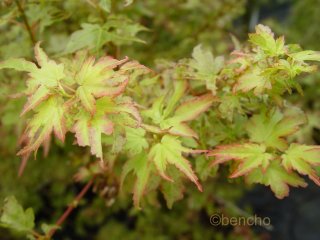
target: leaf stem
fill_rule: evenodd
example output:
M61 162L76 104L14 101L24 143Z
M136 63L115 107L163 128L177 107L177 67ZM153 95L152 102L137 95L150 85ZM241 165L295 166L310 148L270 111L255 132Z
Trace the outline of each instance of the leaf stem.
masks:
M54 228L48 233L48 237L51 238L53 238L52 237L58 228L56 228L59 226L61 226L70 214L78 205L80 201L83 197L88 191L92 185L94 180L94 176L83 188L80 193L79 193L71 204L70 203L67 209L66 209L62 215L57 221L54 225L58 226Z
M31 233L35 238L36 236L36 239L40 239L42 236L43 238L43 236L34 230L32 230Z
M15 2L18 8L19 12L20 12L25 25L31 40L34 46L36 43L36 42L35 38L31 29L27 18L25 14L24 10L21 5L19 1L20 0L15 0Z

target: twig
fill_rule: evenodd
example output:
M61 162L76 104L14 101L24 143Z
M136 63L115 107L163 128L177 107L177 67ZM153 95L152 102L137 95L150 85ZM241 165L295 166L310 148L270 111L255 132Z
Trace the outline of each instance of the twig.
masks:
M53 238L52 237L58 228L58 226L61 226L73 210L74 209L76 208L79 202L88 191L92 185L94 180L94 178L92 178L84 187L74 200L65 211L55 224L56 227L55 227L49 232L48 237L51 238Z
M15 2L22 17L27 30L31 40L34 46L36 43L36 42L35 38L31 29L27 18L25 14L24 10L21 5L19 1L20 0L15 0Z

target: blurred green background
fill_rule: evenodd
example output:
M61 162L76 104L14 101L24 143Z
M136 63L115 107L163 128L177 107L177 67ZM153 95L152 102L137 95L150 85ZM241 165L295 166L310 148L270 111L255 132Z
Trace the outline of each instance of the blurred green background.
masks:
M239 239L316 240L320 239L320 211L318 207L320 203L320 191L311 182L309 188L293 190L289 198L281 201L275 199L270 191L263 187L249 189L241 182L225 180L221 178L210 179L204 182L205 192L201 194L192 188L188 189L184 199L174 204L172 209L168 209L163 198L159 195L140 212L132 208L131 198L120 197L114 202L120 184L111 178L106 178L85 196L78 208L73 212L54 239L73 240L150 239L156 240L175 239L183 240L192 239L227 239L234 240ZM118 48L110 41L106 48L107 52L117 54L117 49L121 49L121 54L137 60L152 68L159 59L177 60L191 55L193 47L200 43L210 48L217 55L226 55L233 50L232 35L242 42L246 40L248 32L253 31L256 24L263 23L269 26L279 35L285 35L287 42L298 43L305 49L320 50L320 0L162 0L136 0L130 6L124 7L119 1L112 6L117 13L150 29L138 34L145 44L134 40L130 42L117 42ZM73 146L72 137L68 136L64 146L53 140L49 155L45 158L40 151L36 160L30 160L22 177L17 177L20 161L16 154L25 119L18 117L25 99L8 98L23 88L23 75L2 70L0 77L0 200L1 204L5 197L13 195L26 207L32 207L36 214L36 222L53 223L84 185L74 182L73 177L81 166L90 162L90 155L83 149ZM43 41L43 46L51 56L59 56L67 44L70 34L79 29L82 23L96 23L103 13L94 6L100 1L71 0L59 1L21 1L31 26L36 29L36 38ZM27 31L19 26L23 20L13 0L1 0L0 5L0 60L12 57L32 57L32 46ZM306 91L303 98L293 94L290 98L305 109L310 120L299 136L304 143L320 144L320 74L299 80ZM272 229L260 227L215 227L210 225L209 218L214 212L266 216L271 218ZM25 239L19 234L0 229L0 240ZM200 161L196 170L205 175L205 163ZM107 187L115 189L104 195L99 194L99 189ZM136 26L129 31L139 31ZM105 54L97 51L97 55Z

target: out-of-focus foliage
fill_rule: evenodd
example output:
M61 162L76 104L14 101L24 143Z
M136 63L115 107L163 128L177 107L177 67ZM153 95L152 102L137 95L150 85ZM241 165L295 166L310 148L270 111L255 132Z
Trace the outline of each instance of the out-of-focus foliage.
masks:
M244 191L254 184L269 186L277 198L283 198L289 194L289 187L306 187L304 174L320 186L316 167L320 162L320 151L313 137L314 128L318 127L319 106L312 99L320 94L313 86L318 81L315 62L320 61L320 55L317 51L303 50L299 45L287 43L296 42L311 49L319 49L312 35L301 38L301 32L307 22L316 21L317 13L309 14L310 4L297 2L291 11L305 15L303 20L292 18L287 23L298 27L285 33L289 40L276 36L268 26L257 25L255 31L249 34L249 41L238 40L233 34L247 36L244 13L248 6L248 1L230 0L215 1L185 0L160 1L90 0L76 1L6 0L0 3L0 103L1 170L0 200L3 200L0 225L11 230L2 233L5 239L74 239L260 239L247 225L227 228L210 226L210 215L218 213L228 216L252 216L250 212L236 206ZM62 225L60 220L68 209L77 207ZM282 32L278 24L271 23L278 32Z

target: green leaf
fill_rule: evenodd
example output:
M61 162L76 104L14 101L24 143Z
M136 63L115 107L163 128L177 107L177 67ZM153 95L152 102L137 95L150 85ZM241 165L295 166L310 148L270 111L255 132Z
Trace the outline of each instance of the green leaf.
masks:
M176 201L181 200L183 197L183 193L185 190L185 188L183 184L180 172L177 169L169 167L167 170L174 182L163 181L161 184L161 191L163 194L167 204L167 208L171 209L173 205Z
M40 42L35 45L35 56L39 65L41 68L35 69L29 73L30 79L27 81L29 97L27 102L25 105L23 110L21 114L22 115L34 108L43 101L48 98L51 93L52 93L52 89L59 87L59 82L65 77L64 70L64 64L58 64L54 61L49 59L45 53L40 47Z
M5 199L5 204L2 210L2 213L0 219L0 224L15 231L28 233L32 231L35 226L34 222L35 218L33 210L29 208L24 211L22 207L18 202L15 197L12 196Z
M106 115L100 114L96 114L92 119L89 114L84 112L80 112L76 119L77 119L73 127L73 132L75 132L76 139L79 146L90 146L92 152L90 153L103 160L103 154L101 142L101 134L111 135L114 129L114 124L108 119Z
M252 90L253 90L254 94L258 96L265 92L265 90L272 89L272 85L268 77L263 76L261 71L259 67L255 66L254 67L249 69L243 74L238 78L237 82L234 86L233 91L237 91L248 92Z
M191 165L187 159L182 156L182 152L191 153L195 153L200 151L198 151L186 148L182 146L180 141L175 137L168 135L162 136L161 142L154 145L151 149L149 153L148 157L155 165L160 175L165 179L169 181L173 181L166 173L167 164L172 164L188 177L191 181L195 183L200 192L202 189L197 177L193 171Z
M260 24L256 26L256 33L250 34L249 35L250 42L259 47L267 54L271 56L276 56L281 55L285 53L284 42L284 37L279 37L279 38L275 40L274 35L270 28L261 24Z
M33 63L25 60L26 59L15 58L17 59L10 59L0 62L0 69L6 69L4 68L13 69L19 71L33 72L33 71L37 70L37 66Z
M161 129L168 129L168 132L174 135L198 138L197 133L192 130L185 122L193 120L197 118L201 114L207 110L212 104L215 99L211 94L207 94L200 97L197 97L187 101L180 105L175 111L173 116L162 120L160 124Z
M301 61L320 61L320 53L315 51L307 50L306 51L302 51L294 53L289 54L289 56L293 58L294 60Z
M45 53L40 47L40 42L38 42L34 49L36 58L40 68L37 67L34 63L21 59L10 59L1 63L0 64L0 69L5 68L9 68L14 69L20 71L25 71L29 72L29 78L27 82L28 89L27 93L29 96L27 101L21 114L22 115L34 108L51 95L53 88L58 88L60 80L65 77L63 64L58 64L54 61L49 59Z
M135 155L136 154L138 154L145 149L148 148L149 145L145 137L145 135L146 131L142 128L136 128L126 127L126 138L125 149L127 150L131 153Z
M317 173L313 168L313 166L317 166L320 165L320 147L318 146L311 146L296 144L294 143L290 145L290 146L281 157L282 159L282 164L287 171L295 170L301 174L306 175L318 185L320 186L320 179L317 175Z
M291 135L298 130L300 125L305 123L306 119L304 114L300 111L287 113L283 114L277 109L267 113L262 113L258 115L254 115L249 121L246 128L250 137L251 141L265 144L266 146L276 148L280 150L283 150L287 147L287 143L284 137Z
M281 199L289 195L289 185L296 187L306 187L307 185L304 180L294 173L288 173L281 165L280 161L275 160L270 163L269 167L268 167L265 172L260 169L257 169L251 172L247 175L246 179L248 183L259 183L264 185L269 186L274 193L277 198Z
M45 223L41 224L41 229L45 235L48 235L51 231L55 229L59 229L60 227L56 225L52 224L48 224Z
M129 159L124 166L122 171L121 178L120 186L122 189L123 183L127 175L132 171L133 171L136 177L136 180L134 186L133 195L134 205L138 208L140 208L140 204L141 198L143 195L146 189L150 175L151 171L151 167L146 154L143 152L134 157Z
M111 10L112 0L99 0L99 5L105 12L110 13Z
M127 18L123 16L110 16L104 25L84 23L81 26L81 30L76 31L71 35L65 50L64 53L67 54L86 48L95 50L97 53L106 43L113 42L117 45L123 45L130 44L133 42L137 42L143 43L145 42L135 36L140 32L146 30L146 28L140 25L133 22ZM104 9L108 10L108 6L104 4Z
M211 106L213 102L213 101L217 99L210 94L209 94L204 95L199 97L196 97L190 100L185 102L177 108L174 114L174 117L179 120L184 122L186 121L190 121L196 119L200 114L204 112Z
M96 111L94 115L92 115L85 111L80 111L75 118L75 122L72 128L73 133L74 132L79 146L90 146L91 152L94 155L103 160L103 154L101 142L101 138L102 134L111 135L114 131L114 125L118 123L111 121L111 116L123 113L132 115L138 123L137 125L139 126L141 120L138 111L132 103L125 102L117 104L113 98L107 97L102 97L96 101Z
M118 75L113 69L124 63L128 59L118 60L108 57L100 58L95 64L95 60L93 57L89 57L82 65L80 70L75 77L76 81L79 85L76 91L76 95L80 100L84 108L92 114L94 114L96 107L96 98L100 98L106 96L110 96L114 97L120 95L124 91L129 79L124 75Z
M174 82L174 92L169 101L163 113L164 118L168 117L174 110L176 106L179 101L183 96L185 93L187 89L187 83L188 82L179 80Z
M18 155L27 156L30 152L34 151L36 152L40 145L46 141L50 136L53 131L55 136L63 142L65 138L66 128L66 118L65 120L66 109L61 98L53 96L47 100L39 105L35 110L35 114L28 124L26 133L25 134L28 139L28 143L23 149L18 152Z
M126 7L130 5L135 1L133 0L125 0L125 5Z
M237 168L230 176L230 178L235 178L247 174L257 168L261 168L264 172L270 164L270 161L274 158L271 154L266 152L266 146L257 144L253 144L247 143L249 144L237 144L231 145L219 146L214 150L207 155L210 156L215 156L215 160L213 162L214 165L226 162L230 160L234 160L237 164Z
M196 80L200 80L205 82L208 89L212 91L213 95L216 95L216 78L219 71L223 68L224 64L224 58L225 57L221 56L214 58L213 54L208 50L203 49L202 45L198 45L193 49L192 58L193 56L193 61L191 61L190 66L196 70L196 73L192 77Z

